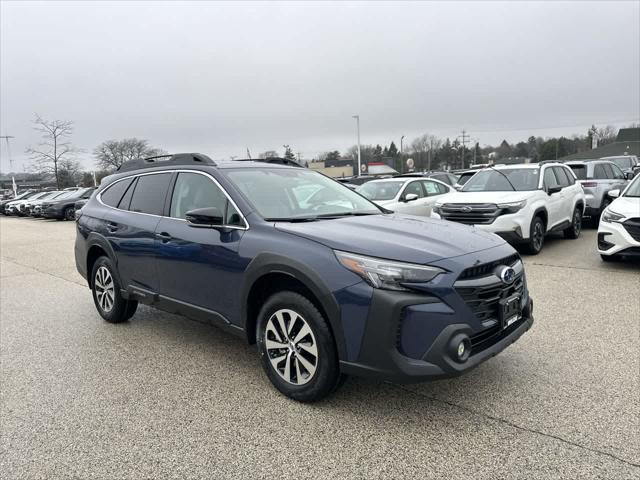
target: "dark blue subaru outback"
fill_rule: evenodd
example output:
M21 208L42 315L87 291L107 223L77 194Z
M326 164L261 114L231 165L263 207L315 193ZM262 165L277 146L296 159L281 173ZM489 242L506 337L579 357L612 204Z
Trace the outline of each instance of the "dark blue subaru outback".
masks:
M115 175L108 177L78 215L75 255L78 271L87 279L98 313L112 323L127 321L141 303L211 323L256 343L266 374L278 390L297 401L318 400L336 389L345 375L360 375L400 382L411 382L459 375L502 351L530 328L534 320L522 262L516 251L498 236L455 223L387 212L338 182L305 168L255 162L215 162L202 154L181 154L125 163Z

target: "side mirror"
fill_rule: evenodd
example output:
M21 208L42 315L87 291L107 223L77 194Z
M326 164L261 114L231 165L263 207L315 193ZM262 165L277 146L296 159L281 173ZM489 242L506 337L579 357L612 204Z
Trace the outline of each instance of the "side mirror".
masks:
M634 172L630 171L632 172L628 172L625 174L625 178L628 180L632 180L633 179L635 175Z
M202 208L191 210L186 213L186 221L189 226L198 227L205 227L212 228L222 226L223 222L223 215L217 207L208 207L206 208Z
M558 186L556 187L551 187L547 189L547 191L548 195L552 195L561 191L562 189L562 187Z
M618 198L620 195L620 189L615 189L608 192L608 196L612 198Z
M418 199L418 195L417 194L409 193L404 196L404 203L414 201Z

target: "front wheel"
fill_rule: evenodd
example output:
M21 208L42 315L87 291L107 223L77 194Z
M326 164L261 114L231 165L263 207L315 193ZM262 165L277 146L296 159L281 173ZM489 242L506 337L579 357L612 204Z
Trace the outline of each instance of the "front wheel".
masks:
M544 243L545 231L544 223L541 217L537 216L532 220L530 228L530 234L529 239L527 245L527 249L529 253L533 255L537 255L542 249Z
M581 233L582 219L582 210L580 207L576 207L573 213L571 226L564 230L564 234L565 238L572 239L577 239Z
M257 330L257 344L263 368L272 384L284 395L301 402L313 402L323 398L335 390L340 384L342 377L339 370L338 357L334 340L326 320L314 305L304 296L294 292L284 291L275 294L268 299L259 312Z

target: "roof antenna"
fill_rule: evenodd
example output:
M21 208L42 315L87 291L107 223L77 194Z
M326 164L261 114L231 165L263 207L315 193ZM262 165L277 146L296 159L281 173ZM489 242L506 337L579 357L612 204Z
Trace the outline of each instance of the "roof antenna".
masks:
M252 158L248 147L247 150L247 154L249 159L251 160Z

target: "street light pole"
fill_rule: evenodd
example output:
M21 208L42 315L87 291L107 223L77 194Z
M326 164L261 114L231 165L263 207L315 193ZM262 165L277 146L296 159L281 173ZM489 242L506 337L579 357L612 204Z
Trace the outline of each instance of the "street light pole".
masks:
M360 134L360 130L359 115L354 115L351 117L356 119L357 129L357 146L358 152L357 150L358 156L358 171L357 176L359 177L361 174L361 153Z

